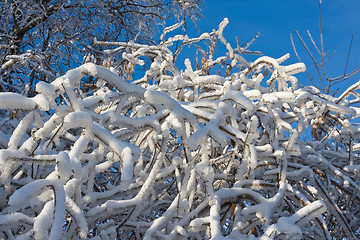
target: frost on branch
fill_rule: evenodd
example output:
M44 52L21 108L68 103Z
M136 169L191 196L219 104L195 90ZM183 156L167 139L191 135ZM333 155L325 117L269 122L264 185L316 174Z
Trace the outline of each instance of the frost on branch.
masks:
M360 128L356 123L360 114L358 84L354 85L337 98L322 94L314 87L299 87L295 74L305 70L305 64L282 65L289 55L277 59L263 56L250 63L241 55L244 49L233 48L223 35L226 19L217 30L192 39L187 36L177 36L163 40L157 47L132 43L96 43L117 46L117 50L110 49L104 53L125 62L128 76L135 70L134 65L152 61L143 77L130 82L116 74L116 60L110 69L90 63L69 71L51 83L39 82L36 87L38 95L32 98L13 93L0 93L1 120L0 131L0 238L45 239L224 239L302 239L307 238L324 239L357 238L360 233L359 206L360 192L359 170ZM171 47L176 40L182 46L196 44L203 57L202 61L185 59L185 69L180 69L174 64L179 52L172 52ZM222 55L215 55L214 48L217 39L228 51ZM96 82L91 86L85 84L90 79ZM210 48L208 53L200 47L205 45Z

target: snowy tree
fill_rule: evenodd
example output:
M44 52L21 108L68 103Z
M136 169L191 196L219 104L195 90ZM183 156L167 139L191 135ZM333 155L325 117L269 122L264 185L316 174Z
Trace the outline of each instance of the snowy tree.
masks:
M104 41L135 41L145 43L152 43L156 28L165 20L171 18L180 21L189 19L193 21L199 16L199 12L201 0L82 0L40 0L0 0L0 91L22 92L27 83L29 95L33 96L36 83L40 81L52 81L67 71L88 61L101 63L97 55L101 50L101 46L93 47L92 44L95 37ZM85 59L79 58L86 55Z
M18 93L0 93L0 184L0 238L45 239L306 239L352 239L360 237L360 189L359 170L360 128L358 124L360 112L358 107L360 80L337 97L324 94L314 87L299 87L295 74L307 70L303 63L282 65L289 55L278 58L262 56L252 62L246 60L243 55L249 51L247 46L234 48L222 35L228 20L224 19L218 29L195 38L179 35L166 38L166 33L174 30L182 24L166 28L158 46L129 42L95 42L103 46L112 46L105 53L126 64L127 74L136 80L129 81L118 74L117 61L103 67L90 62L69 71L50 83L42 81L36 84L36 96L26 97ZM182 70L175 59L186 45L196 46L203 59L186 59ZM146 60L152 62L143 76L132 75ZM214 45L224 45L225 52L216 55ZM181 47L176 51L170 50L174 42ZM90 87L88 78L95 82Z

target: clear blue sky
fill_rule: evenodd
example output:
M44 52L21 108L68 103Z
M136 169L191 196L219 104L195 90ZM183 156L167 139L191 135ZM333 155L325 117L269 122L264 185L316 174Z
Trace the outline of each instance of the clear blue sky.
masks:
M196 23L201 32L211 32L212 29L216 29L220 22L227 16L230 22L226 29L224 35L235 47L236 42L235 38L237 35L241 43L249 41L259 32L261 32L260 38L252 45L251 50L258 50L271 57L279 57L287 53L291 53L291 58L287 63L297 62L297 60L292 48L289 35L292 33L300 56L305 63L311 68L311 60L305 52L295 35L294 30L298 30L310 47L311 44L306 35L306 30L309 30L317 43L319 43L319 33L318 4L318 0L205 0L202 13L204 17ZM329 61L328 68L328 72L331 77L343 73L349 46L352 34L355 33L348 69L351 70L360 65L360 0L323 0L321 5L322 9L322 24L324 39L325 51L331 52L336 51ZM345 85L350 85L360 79L360 74L349 80ZM308 85L309 82L306 76L298 76L304 85ZM192 37L196 37L199 33L193 29L188 34ZM314 48L311 48L314 54Z

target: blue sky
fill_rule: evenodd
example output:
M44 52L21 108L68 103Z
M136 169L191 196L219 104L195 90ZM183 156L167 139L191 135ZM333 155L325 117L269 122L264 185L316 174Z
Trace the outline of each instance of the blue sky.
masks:
M300 56L307 65L310 70L312 62L306 53L295 35L294 30L298 30L310 47L311 43L306 34L306 30L309 30L317 43L319 43L319 12L317 0L220 0L205 0L202 13L204 17L196 23L201 32L211 32L212 29L216 29L220 22L227 16L230 22L226 29L224 35L235 47L236 41L235 37L238 36L241 43L251 40L259 32L261 32L260 38L252 45L251 50L257 50L261 51L266 55L277 58L287 53L291 53L291 59L286 62L287 64L298 61L291 46L290 33L292 33ZM324 39L325 50L329 55L335 51L327 65L328 74L333 77L344 72L345 64L352 34L355 34L352 46L348 69L351 70L360 65L360 0L323 0L321 5L322 11L322 24ZM360 79L359 73L355 78L350 79L344 84L340 87L348 86ZM310 84L306 76L298 76L304 86ZM193 29L188 32L191 37L195 37L200 33ZM315 53L314 47L310 49Z

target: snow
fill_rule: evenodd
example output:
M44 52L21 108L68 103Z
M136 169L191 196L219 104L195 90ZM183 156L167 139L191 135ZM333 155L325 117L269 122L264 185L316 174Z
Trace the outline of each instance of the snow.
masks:
M160 40L164 40L164 38L166 34L175 30L182 26L184 23L184 21L180 21L180 22L175 24L168 27L165 27L161 36L160 35Z
M8 214L0 215L0 225L6 225L17 224L21 221L25 222L29 224L34 224L34 219L24 214L20 213L11 213L13 214Z
M310 220L318 216L326 210L323 202L318 200L313 202L297 211L296 213L289 217L282 217L278 219L277 223L271 226L266 230L268 235L271 235L271 232L274 231L288 235L288 236L293 235L297 236L298 239L300 239L302 234L302 230L300 226L306 224Z
M260 100L261 98L261 93L258 89L254 89L252 90L244 91L243 93L245 97L251 100Z
M127 147L122 150L122 164L121 179L120 188L123 190L129 189L128 188L131 183L133 179L133 168L134 162L133 158L132 151L129 147Z
M279 99L277 97L275 93L266 93L262 96L262 100L269 103L273 103L278 102Z
M17 93L4 92L0 92L0 109L15 109L32 110L36 108L37 104L33 99L25 97Z
M49 232L52 224L53 218L54 205L54 201L48 201L44 206L42 210L35 219L34 226L33 231L34 229L34 235L35 239L47 239L49 236Z
M284 67L284 70L286 74L290 76L293 75L297 74L298 73L304 72L306 71L306 67L304 63L294 63L296 64L289 65Z
M42 110L43 111L48 111L50 108L50 104L47 99L44 95L39 94L32 98L32 99L37 105L38 109Z
M140 155L140 149L134 145L119 141L117 138L104 128L100 125L98 124L94 124L93 126L93 130L94 136L98 138L108 146L116 153L120 156L121 156L123 150L127 147L131 149L133 156L134 159L138 159Z
M22 119L14 131L8 143L8 148L12 150L16 150L17 149L19 144L30 125L33 122L34 114L33 112L30 112Z
M86 221L85 217L82 211L70 197L66 196L66 208L74 218L76 222L79 227L79 234L81 238L87 238L88 232L88 225Z
M338 97L329 96L312 87L299 87L297 78L293 75L307 70L303 63L285 64L289 54L277 59L264 55L249 63L244 53L230 44L223 35L229 19L224 19L217 30L192 39L185 35L174 34L166 40L164 35L178 28L181 24L167 28L159 45L128 43L114 43L115 47L105 51L109 58L104 60L104 67L89 62L71 70L49 83L37 82L35 98L15 93L0 93L0 182L0 238L4 238L7 230L18 238L53 239L81 238L108 239L129 237L120 234L134 233L136 238L153 239L193 238L198 239L269 239L287 237L296 239L307 238L341 238L340 233L351 239L354 235L349 219L355 219L353 199L359 197L360 187L356 177L359 172L360 129L357 125L360 110L357 108L359 83L354 84ZM215 44L222 44L225 52L219 55L207 53L200 64L195 67L196 60L185 59L185 69L177 68L176 54L170 46L177 42L182 46L204 46L215 49ZM141 78L125 81L122 68L125 64L140 65L147 69ZM330 222L329 214L333 215L338 223L333 230L326 227ZM17 232L18 222L23 222L23 232ZM90 87L84 85L83 79L93 81ZM94 41L108 46L113 43ZM220 68L218 76L212 73Z
M286 235L301 234L302 232L301 228L299 226L295 225L292 218L285 217L281 217L278 221L277 223L276 230L280 232L281 233L285 233Z
M249 68L252 68L260 64L266 64L270 65L276 69L279 65L278 61L275 59L267 56L264 56L260 57L252 63L251 67Z
M176 213L176 209L178 201L177 201L179 196L177 196L172 203L168 208L164 214L159 218L155 220L151 227L147 230L143 239L145 240L149 240L153 239L152 235L157 229L165 224L166 224L167 219L172 216Z
M360 165L352 165L348 166L345 166L343 169L346 171L350 172L359 173L360 171Z
M214 84L223 85L225 81L226 80L222 77L217 75L209 75L205 76L198 76L193 80L194 84L203 85L207 85Z
M71 168L70 159L68 153L64 152L61 152L57 155L56 160L56 169L59 176L60 180L65 182L70 178L71 174Z
M122 57L130 62L134 64L140 65L140 66L144 65L144 61L142 60L136 59L138 58L134 58L133 59L132 54L128 54L125 52L123 52Z
M89 114L85 112L73 112L66 115L66 117L64 119L64 128L67 129L71 128L82 127L91 132L93 128L93 121Z
M294 102L296 101L295 96L292 92L276 92L276 94L275 94L278 99L285 102Z
M244 107L246 109L251 112L253 109L253 105L252 101L245 97L243 93L239 91L227 91L220 99L220 101L228 100L232 100L238 103Z
M0 164L5 164L6 161L12 158L22 158L26 156L24 152L19 150L1 149L0 150Z
M50 232L49 239L58 239L61 235L63 223L63 220L65 216L65 193L62 185L56 180L41 179L30 183L24 186L13 193L10 198L8 204L15 208L21 208L25 207L32 198L38 195L45 187L50 186L52 187L54 192L55 198L55 202L53 219L52 226ZM40 214L36 221L40 221L40 223L46 222L49 217L50 212L45 209L44 214ZM44 220L41 218L47 218Z

